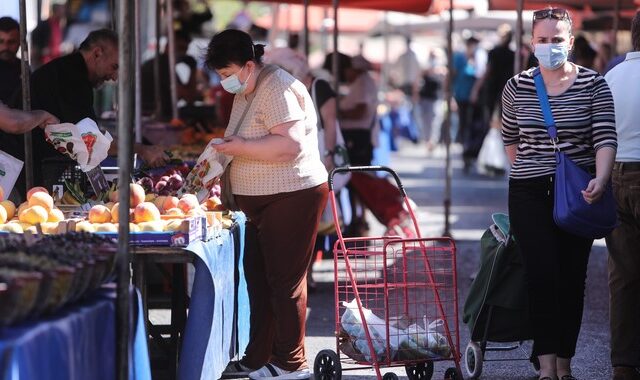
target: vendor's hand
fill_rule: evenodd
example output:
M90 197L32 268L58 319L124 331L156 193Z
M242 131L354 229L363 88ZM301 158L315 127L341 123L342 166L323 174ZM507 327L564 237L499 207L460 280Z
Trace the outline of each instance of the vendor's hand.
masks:
M606 182L598 178L593 178L589 183L586 189L581 191L583 197L587 203L591 204L599 200L604 192L606 186Z
M151 167L157 167L165 165L168 162L170 158L162 147L146 145L139 148L139 154L144 162Z
M48 125L55 124L59 124L60 122L58 118L51 114L45 111L39 110L35 110L37 111L32 111L36 116L39 120L39 124L37 125L41 128L43 128Z
M229 156L233 156L240 155L243 151L245 140L244 138L235 135L233 136L229 136L224 138L225 142L218 144L213 145L213 148L218 152Z

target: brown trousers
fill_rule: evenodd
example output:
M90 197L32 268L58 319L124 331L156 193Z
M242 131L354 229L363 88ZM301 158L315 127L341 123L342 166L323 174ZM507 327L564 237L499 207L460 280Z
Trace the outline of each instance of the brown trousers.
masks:
M627 170L616 165L612 174L613 192L617 202L617 208L620 225L607 238L610 295L611 362L613 366L619 366L640 367L640 248L640 183L640 170Z
M318 223L326 204L329 186L325 183L315 187L298 191L264 196L235 196L238 205L248 218L246 227L244 265L250 301L250 339L241 364L253 369L258 369L268 362L288 371L300 370L307 367L304 344L306 319L307 295L306 273L312 256Z

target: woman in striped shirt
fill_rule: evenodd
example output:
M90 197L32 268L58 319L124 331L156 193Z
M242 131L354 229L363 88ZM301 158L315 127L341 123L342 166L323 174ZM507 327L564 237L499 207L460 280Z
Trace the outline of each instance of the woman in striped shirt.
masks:
M510 79L503 90L502 105L503 138L512 166L509 184L509 208L512 230L521 250L526 271L532 332L534 340L533 354L540 360L540 380L573 380L571 373L571 359L574 355L582 317L585 279L589 254L593 241L562 231L553 220L555 156L554 148L546 129L533 78L534 68L523 72ZM579 165L590 169L596 175L582 194L585 200L590 203L599 200L609 179L617 145L616 140L614 106L611 93L604 79L595 72L567 61L568 52L572 48L574 38L571 33L571 20L566 10L557 8L549 8L534 12L532 42L549 99L551 109L558 131L558 147Z

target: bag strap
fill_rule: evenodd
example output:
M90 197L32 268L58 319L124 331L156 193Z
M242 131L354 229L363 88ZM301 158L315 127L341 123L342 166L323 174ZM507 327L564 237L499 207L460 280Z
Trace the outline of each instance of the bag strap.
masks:
M230 135L237 135L242 124L255 96L260 85L264 80L268 76L277 70L279 66L273 65L265 65L259 74L256 83L255 87L252 93L248 95L247 99L247 103L242 114Z
M552 113L548 97L542 76L539 67L534 69L533 75L537 94L545 122L545 124L548 133L551 138L554 145L554 147L557 142L557 129Z

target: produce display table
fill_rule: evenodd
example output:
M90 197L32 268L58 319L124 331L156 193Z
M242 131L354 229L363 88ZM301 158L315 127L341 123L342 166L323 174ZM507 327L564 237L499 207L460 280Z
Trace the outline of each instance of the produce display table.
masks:
M106 286L93 295L78 303L64 307L55 314L9 327L0 329L0 379L7 380L37 379L42 380L75 380L96 379L113 380L116 376L115 288ZM141 303L136 301L137 307L136 317L131 328L132 352L129 378L133 380L151 380L145 329L141 318L137 318L141 313Z
M235 355L244 351L249 339L249 306L248 297L242 264L243 260L245 216L237 212L232 229L221 231L220 235L205 242L197 241L184 248L166 247L137 247L133 249L135 282L142 292L146 316L148 303L145 289L146 277L145 268L148 263L169 263L174 265L173 275L171 308L172 312L171 325L166 329L160 326L149 326L149 330L155 341L162 343L172 357L178 357L177 374L180 380L218 379L227 364ZM195 268L194 282L190 300L188 318L186 311L187 306L184 273L182 266L186 263L193 263ZM169 333L170 338L167 343L160 335Z

